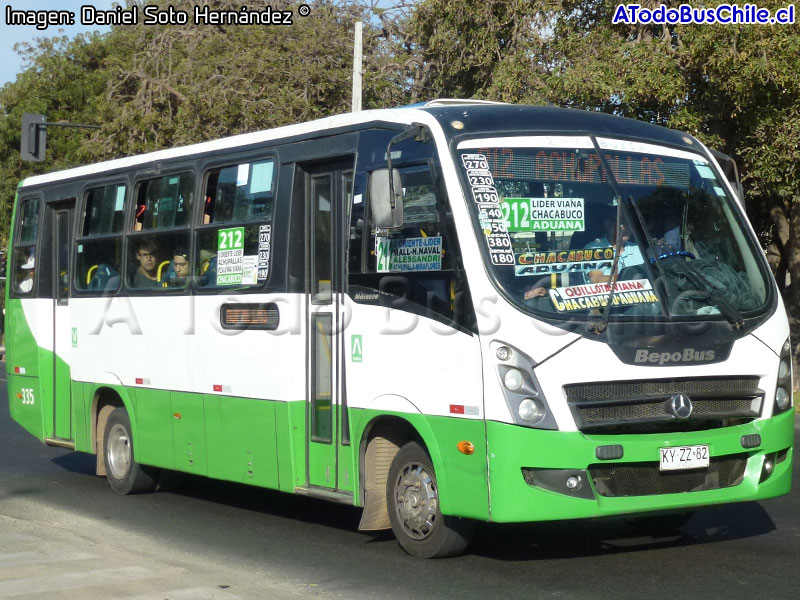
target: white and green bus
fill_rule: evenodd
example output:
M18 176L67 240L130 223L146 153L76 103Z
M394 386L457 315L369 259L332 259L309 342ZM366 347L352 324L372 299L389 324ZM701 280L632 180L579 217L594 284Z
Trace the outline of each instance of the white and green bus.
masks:
M392 529L405 551L425 558L463 552L476 522L506 523L621 515L689 514L695 507L776 497L790 490L793 431L789 329L780 295L734 190L711 152L690 135L606 114L467 101L438 101L414 107L367 111L31 177L20 183L14 212L6 302L8 388L12 418L45 443L97 455L97 470L119 494L152 490L162 470L176 470L364 507L361 530Z

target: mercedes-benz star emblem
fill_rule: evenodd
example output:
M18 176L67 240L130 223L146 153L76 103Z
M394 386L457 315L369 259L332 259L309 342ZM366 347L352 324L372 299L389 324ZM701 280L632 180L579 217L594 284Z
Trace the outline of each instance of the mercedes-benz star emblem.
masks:
M692 403L689 397L683 394L675 394L671 396L669 403L669 409L672 414L679 419L687 419L691 416L693 408Z

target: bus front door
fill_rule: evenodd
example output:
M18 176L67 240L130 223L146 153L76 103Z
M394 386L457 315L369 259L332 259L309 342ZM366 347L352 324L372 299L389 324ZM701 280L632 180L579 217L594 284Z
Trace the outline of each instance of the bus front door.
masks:
M50 263L52 272L48 275L47 271L41 274L50 280L53 302L53 319L52 362L43 373L43 378L52 378L53 439L58 440L73 440L71 413L72 409L70 362L71 348L76 344L71 327L69 300L69 291L71 278L70 261L75 205L74 199L47 205L47 223L52 234L52 243L50 253L45 244L45 258Z
M339 281L339 260L341 244L339 228L349 174L345 174L346 165L328 165L305 170L304 190L307 210L308 235L307 272L307 316L307 363L308 367L307 388L307 478L308 485L334 489L342 488L337 469L338 449L341 436L340 426L342 365L341 322L341 302Z

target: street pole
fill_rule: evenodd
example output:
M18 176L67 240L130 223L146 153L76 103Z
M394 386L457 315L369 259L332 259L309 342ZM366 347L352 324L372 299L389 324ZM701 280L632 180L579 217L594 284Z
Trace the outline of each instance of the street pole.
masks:
M358 20L355 24L354 49L353 74L352 101L352 112L359 112L362 108L362 22Z

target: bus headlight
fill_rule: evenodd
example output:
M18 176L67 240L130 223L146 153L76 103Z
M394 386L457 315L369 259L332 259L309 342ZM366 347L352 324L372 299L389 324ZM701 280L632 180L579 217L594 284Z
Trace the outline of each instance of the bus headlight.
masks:
M540 421L545 417L546 411L544 405L539 399L531 398L525 398L520 403L518 409L518 413L521 419L531 424L534 424Z
M556 430L558 427L536 378L533 369L535 365L534 361L516 348L499 341L492 341L492 350L497 360L495 364L496 371L508 409L514 422L518 425L540 429Z
M790 393L786 391L784 387L778 387L776 391L775 397L775 401L777 406L779 410L784 411L789 407L791 402L791 398Z
M790 371L790 365L788 360L782 359L779 364L778 379L780 380L785 378L789 375Z
M505 373L503 381L506 388L511 391L517 391L521 389L524 383L523 377L519 370L514 368L510 368Z
M790 344L788 338L783 346L780 357L776 386L773 414L779 414L791 408L792 404L792 374Z

